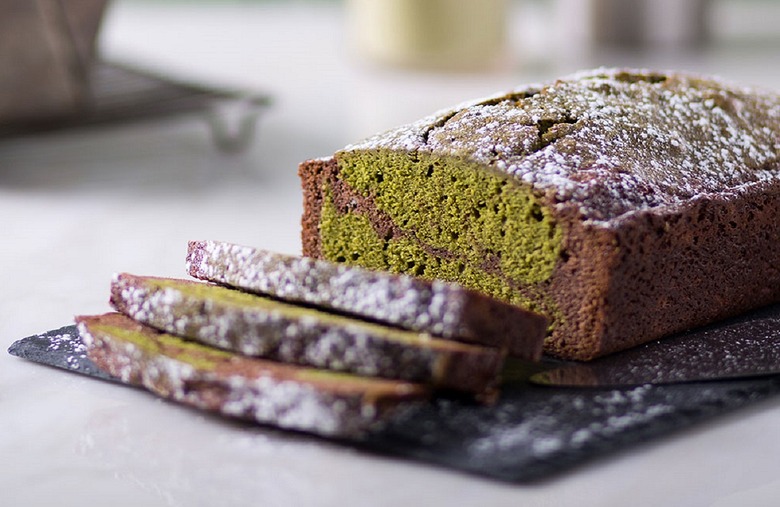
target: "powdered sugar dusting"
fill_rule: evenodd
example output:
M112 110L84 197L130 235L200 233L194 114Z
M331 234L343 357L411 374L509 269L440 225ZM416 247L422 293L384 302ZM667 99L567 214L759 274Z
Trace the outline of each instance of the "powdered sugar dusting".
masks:
M461 287L441 282L431 282L410 277L370 271L305 257L300 258L233 244L210 241L199 242L203 254L196 259L188 258L188 271L196 277L264 294L269 294L280 299L324 306L394 324L407 329L429 332L439 336L453 337L458 335L465 290Z
M550 396L548 415L541 413L536 416L507 426L506 431L498 431L471 442L472 452L483 454L504 452L508 448L525 447L538 460L551 459L566 449L583 447L601 439L607 439L624 432L630 428L649 424L661 417L675 411L674 406L663 403L653 403L646 397L651 386L642 386L629 390L612 390L594 395L572 396ZM574 431L551 432L551 428L560 427L557 417L559 403L581 405L583 409L587 406L589 411L588 415L593 418L591 423Z
M494 97L437 114L348 147L343 151L390 149L460 157L494 168L533 188L538 194L547 196L556 206L577 206L584 218L606 224L629 212L662 206L678 206L698 196L738 194L756 186L780 180L780 95L727 84L716 79L673 73L665 74L636 70L601 69L572 76L539 88L532 88Z
M304 257L295 257L245 246L213 241L191 242L187 261L189 273L195 277L292 302L308 304L346 314L440 337L497 346L512 344L513 350L521 350L533 358L541 346L541 332L535 345L531 322L536 322L541 330L543 326L541 316L534 316L523 310L469 291L459 285L438 281L430 281L409 276L368 270L357 267ZM472 315L475 311L495 315L496 319L475 324Z

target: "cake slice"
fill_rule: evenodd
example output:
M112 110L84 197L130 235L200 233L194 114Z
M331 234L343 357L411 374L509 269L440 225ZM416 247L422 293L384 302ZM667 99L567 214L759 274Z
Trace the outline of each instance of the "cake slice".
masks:
M780 95L692 75L634 70L602 69L464 104L351 145L329 157L308 161L299 166L304 192L303 255L347 264L452 281L547 315L552 321L544 351L565 358L586 360L780 300Z
M111 290L111 304L119 311L143 324L209 345L251 356L258 356L284 362L358 374L425 383L438 387L481 393L489 390L496 385L506 354L501 350L434 338L429 335L396 329L332 314L210 284L192 281L118 274L113 280Z
M214 241L191 241L188 248L187 267L190 274L197 278L296 303L305 304L386 324L441 337L507 349L513 356L533 360L539 359L548 320L543 316L497 300L455 284L369 270L311 258L291 256L239 245Z
M76 317L80 334L87 348L88 357L102 370L128 384L141 386L158 395L183 404L237 418L332 437L357 438L378 427L396 410L407 404L426 399L429 394L425 387L404 382L367 378L283 364L237 355L178 338L142 325L120 314Z

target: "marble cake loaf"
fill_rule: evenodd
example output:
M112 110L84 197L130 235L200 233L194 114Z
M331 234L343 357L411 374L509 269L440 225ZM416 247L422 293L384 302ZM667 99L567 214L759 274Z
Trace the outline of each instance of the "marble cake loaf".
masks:
M209 347L154 330L120 314L113 314L76 317L81 336L88 348L88 356L101 369L127 384L140 386L160 396L183 404L233 417L326 436L357 438L378 427L395 412L412 403L426 400L431 393L425 387L405 382L354 376L247 357Z
M544 351L560 357L586 360L780 300L780 115L780 95L732 85L713 79L684 74L602 69L462 105L349 146L330 157L304 162L299 169L304 191L303 254L312 257L455 282L548 315L552 320Z

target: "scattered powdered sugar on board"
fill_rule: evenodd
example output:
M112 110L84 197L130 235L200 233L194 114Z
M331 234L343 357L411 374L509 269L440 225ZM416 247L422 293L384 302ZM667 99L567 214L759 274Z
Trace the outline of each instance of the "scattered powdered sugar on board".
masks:
M528 446L532 454L539 459L548 459L566 448L578 448L586 445L594 439L603 439L622 432L631 427L648 424L655 419L673 412L674 407L661 401L650 400L647 396L650 386L642 386L627 390L612 390L590 396L552 395L548 400L546 407L540 407L539 414L535 417L522 420L517 424L512 424L470 443L473 451L477 453L494 453L522 445ZM587 425L573 431L561 425L558 417L569 410L568 404L576 410L588 410L588 414L596 417Z
M640 345L620 353L606 356L587 363L575 363L537 374L532 380L546 385L567 386L626 386L649 383L656 384L776 374L780 373L780 305L772 305L755 311L748 315L736 317L719 323Z
M538 387L521 383L504 387L501 398L491 407L475 406L462 399L442 398L406 414L384 432L374 436L369 447L504 480L525 482L548 476L592 459L671 432L765 398L780 391L780 377L762 379L656 386L645 385L627 389L563 388Z
M86 346L79 340L70 333L65 333L53 335L49 337L50 341L48 348L49 351L61 351L64 355L66 363L70 369L79 369L82 363L87 357L86 350Z
M100 371L97 367L87 356L87 348L81 339L75 326L65 326L58 329L25 338L14 342L8 350L10 354L47 365L101 378L105 380L115 380L112 376Z

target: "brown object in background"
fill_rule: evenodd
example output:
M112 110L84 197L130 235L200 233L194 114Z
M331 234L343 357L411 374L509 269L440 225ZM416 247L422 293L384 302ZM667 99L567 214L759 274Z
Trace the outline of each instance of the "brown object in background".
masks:
M74 113L84 106L89 96L89 69L94 57L94 46L107 0L5 0L0 6L0 68L4 69L0 76L0 125L16 122L39 121L48 118L54 118Z

